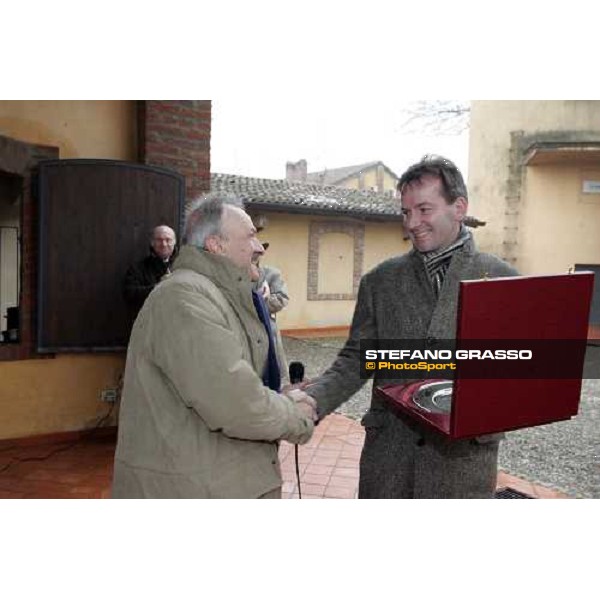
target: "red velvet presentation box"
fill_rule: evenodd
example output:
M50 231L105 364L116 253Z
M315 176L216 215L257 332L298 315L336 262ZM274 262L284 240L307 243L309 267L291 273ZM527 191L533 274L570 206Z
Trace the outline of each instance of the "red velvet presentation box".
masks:
M571 418L577 414L581 390L584 357L593 284L593 273L580 272L572 274L465 281L460 283L457 323L457 346L470 340L539 340L565 340L579 344L583 351L577 352L568 379L553 374L547 378L504 378L500 379L460 378L460 368L453 383L450 413L431 412L420 407L414 402L413 393L422 385L436 380L430 380L407 384L393 384L377 388L377 393L397 410L403 412L452 439L466 438L544 424Z

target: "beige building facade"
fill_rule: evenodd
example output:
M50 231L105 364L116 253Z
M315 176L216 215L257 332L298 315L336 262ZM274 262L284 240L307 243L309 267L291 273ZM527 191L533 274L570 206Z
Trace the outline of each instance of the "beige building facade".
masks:
M267 213L267 226L260 234L261 241L269 241L269 248L262 262L280 269L289 291L290 300L288 306L277 315L278 326L288 334L298 330L340 327L348 327L351 321L360 277L382 261L392 256L406 252L409 248L409 242L403 239L402 229L398 221L382 222L348 218L277 213Z
M600 101L565 101L473 101L472 106L469 159L469 179L470 209L488 224L477 236L481 249L498 255L512 263L524 274L560 273L575 265L600 265Z

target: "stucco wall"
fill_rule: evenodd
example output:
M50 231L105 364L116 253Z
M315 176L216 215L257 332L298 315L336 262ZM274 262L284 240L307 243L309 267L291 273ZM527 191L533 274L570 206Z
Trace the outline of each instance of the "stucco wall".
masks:
M581 142L600 140L600 101L476 101L472 102L469 159L469 175L470 213L487 222L487 226L477 231L480 249L496 254L514 263L523 273L548 272L561 272L575 262L583 262L583 257L592 262L600 262L597 234L591 232L598 217L597 208L577 202L577 171L583 165L563 163L545 167L523 165L523 148L536 141Z
M30 143L54 146L60 148L60 158L99 158L119 160L136 160L137 153L136 140L137 134L134 101L66 101L0 101L0 134Z
M581 194L583 178L595 171L575 165L552 165L528 166L525 181L525 190L519 240L520 254L520 268L525 274L563 272L575 264L600 264L600 195L587 195ZM600 181L600 170L597 169L595 179Z
M367 272L383 261L393 256L405 253L410 250L411 246L410 242L403 240L402 235L403 235L400 223L396 221L387 223L368 223L365 232L365 254L364 258L363 273Z
M290 300L289 306L278 314L278 324L281 329L297 329L339 326L346 326L350 324L355 304L355 300L307 300L308 290L308 249L309 229L311 221L339 223L340 219L269 213L267 226L259 236L262 241L268 241L270 245L263 263L279 267L289 288ZM385 223L355 221L365 225L362 273L366 272L385 259L408 250L409 244L403 241L399 223L395 222ZM335 279L336 275L332 273L331 277ZM342 220L347 223L353 220Z
M40 434L81 430L93 427L109 412L110 404L99 400L102 389L113 389L117 387L124 367L124 354L114 355L59 355L55 358L0 363L2 374L2 386L0 394L0 440ZM115 407L111 416L103 425L110 425L116 422L118 407Z

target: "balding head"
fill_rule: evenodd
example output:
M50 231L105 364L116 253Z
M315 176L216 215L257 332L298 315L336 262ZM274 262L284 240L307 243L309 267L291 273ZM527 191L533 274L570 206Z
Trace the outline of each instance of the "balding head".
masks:
M151 239L151 246L156 255L164 260L168 260L172 255L175 248L176 240L176 235L174 230L170 227L166 225L159 225L153 229Z

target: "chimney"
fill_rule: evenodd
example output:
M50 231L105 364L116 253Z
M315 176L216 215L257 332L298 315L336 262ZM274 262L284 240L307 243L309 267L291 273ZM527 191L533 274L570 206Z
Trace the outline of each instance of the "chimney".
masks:
M385 190L384 189L384 170L383 165L381 162L377 164L376 171L376 185L378 193L383 194Z
M307 176L307 162L304 158L295 163L287 161L286 166L286 180L289 181L306 182Z

